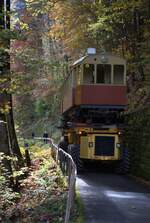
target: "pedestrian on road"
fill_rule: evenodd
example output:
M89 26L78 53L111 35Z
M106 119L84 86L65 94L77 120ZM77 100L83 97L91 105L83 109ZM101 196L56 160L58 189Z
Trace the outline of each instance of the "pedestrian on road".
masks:
M43 135L44 143L47 144L48 142L48 133L45 131Z
M32 131L32 139L34 139L35 135L34 131L33 133Z

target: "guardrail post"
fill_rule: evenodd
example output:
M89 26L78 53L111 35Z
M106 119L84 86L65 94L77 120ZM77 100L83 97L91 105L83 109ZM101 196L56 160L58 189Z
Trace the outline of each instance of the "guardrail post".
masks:
M28 143L26 143L24 144L25 150L25 159L27 167L30 167L31 165L31 161L28 148L29 148L29 147Z

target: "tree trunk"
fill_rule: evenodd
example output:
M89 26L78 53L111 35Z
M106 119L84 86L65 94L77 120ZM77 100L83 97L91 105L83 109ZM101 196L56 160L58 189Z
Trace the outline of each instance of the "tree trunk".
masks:
M0 152L4 153L4 155L9 156L11 155L10 152L9 142L7 130L7 125L4 114L1 114L0 112ZM12 176L12 172L11 161L5 158L4 157L3 163L4 167L7 172L7 176L8 176ZM10 178L8 177L9 181L9 183L13 184L12 183L14 182L12 182L12 178Z
M15 130L14 123L12 102L12 95L8 95L8 100L10 107L9 113L6 116L7 125L9 137L10 143L11 148L13 155L17 156L18 160L19 163L18 163L20 167L23 166L23 159L18 143Z

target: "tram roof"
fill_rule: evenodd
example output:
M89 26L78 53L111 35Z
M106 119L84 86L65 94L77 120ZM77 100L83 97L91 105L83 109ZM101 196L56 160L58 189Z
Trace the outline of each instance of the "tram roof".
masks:
M82 63L86 58L91 57L99 57L103 55L103 53L99 53L101 54L88 54L80 58L74 62L71 66L72 67L76 66L78 64ZM125 59L122 57L114 55L111 53L105 53L104 55L107 57L112 57L117 59L117 58L125 62Z
M72 66L76 66L75 65L80 63L89 55L85 55L87 56L84 56L77 60L72 64Z

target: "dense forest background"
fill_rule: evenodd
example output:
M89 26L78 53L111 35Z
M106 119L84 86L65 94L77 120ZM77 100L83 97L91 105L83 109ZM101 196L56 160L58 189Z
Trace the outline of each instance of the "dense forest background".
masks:
M59 134L57 127L59 125L60 113L61 87L62 83L69 71L69 66L72 61L83 55L88 47L95 47L98 52L105 50L124 57L127 61L127 72L128 102L126 118L126 146L130 149L131 157L131 169L134 174L150 178L150 167L149 163L150 155L150 143L149 138L150 132L149 128L150 120L150 111L149 107L150 103L150 78L149 73L150 49L150 45L149 41L150 37L149 27L150 17L150 2L146 0L127 0L123 1L109 0L92 0L87 1L81 0L67 0L63 1L59 0L43 1L31 0L21 1L16 1L17 4L21 3L21 8L17 11L18 15L14 27L18 29L19 35L22 39L18 48L12 47L12 51L15 48L15 57L21 61L19 66L19 72L14 71L14 82L17 82L17 90L15 91L14 102L16 126L19 134L24 137L29 137L33 131L37 135L42 135L44 131L48 131L49 135L57 138Z
M0 51L4 50L8 52L9 44L10 44L11 71L10 75L7 75L7 81L4 77L1 92L9 92L13 97L13 107L15 119L15 123L17 135L25 138L30 137L33 131L37 136L41 136L45 130L47 132L56 139L59 135L57 128L59 124L60 114L61 86L69 71L69 65L72 61L85 53L88 47L95 47L98 51L105 50L124 57L127 61L128 104L126 118L126 139L127 145L133 155L133 172L148 178L150 177L150 167L148 163L150 158L149 125L150 119L149 112L150 96L149 55L150 47L149 40L150 34L149 30L150 2L146 0L88 0L90 1L81 0L13 0L11 7L11 31L7 28L0 36ZM11 101L6 100L6 103L1 103L1 112L5 117L10 111L11 105ZM4 46L4 38L7 46ZM8 43L10 38L12 43Z
M23 1L14 1L14 8L20 2L20 6L17 10L18 15L14 25L15 29L19 29L23 40L15 42L15 57L17 54L17 64L18 62L18 57L22 64L15 69L15 81L19 81L15 95L15 112L18 129L22 134L31 135L32 130L40 134L46 130L51 133L57 122L60 112L60 97L58 92L63 80L67 74L69 64L76 58L83 55L88 47L95 47L98 52L104 49L109 52L115 53L126 58L128 65L128 110L133 110L146 105L149 100L149 74L148 70L149 54L149 30L148 28L149 22L150 2L145 0L131 1L68 1L27 1ZM16 72L18 68L19 72Z

